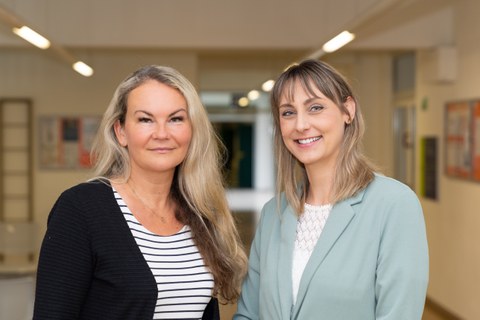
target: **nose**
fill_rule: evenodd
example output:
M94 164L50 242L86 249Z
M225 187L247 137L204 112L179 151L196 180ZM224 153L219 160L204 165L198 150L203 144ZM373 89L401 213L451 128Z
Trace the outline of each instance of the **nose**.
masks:
M298 131L304 131L310 128L310 124L308 116L304 114L300 113L298 113L296 119L296 123L295 123L297 132Z
M167 129L167 124L157 123L157 125L156 125L152 135L154 139L167 139L169 136L168 127Z

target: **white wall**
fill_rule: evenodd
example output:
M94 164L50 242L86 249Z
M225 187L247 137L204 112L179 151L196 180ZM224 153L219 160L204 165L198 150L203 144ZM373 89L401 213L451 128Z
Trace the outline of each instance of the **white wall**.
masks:
M456 1L455 14L455 46L457 50L458 75L455 81L450 83L436 83L431 81L430 71L436 67L429 51L418 52L417 69L417 104L420 105L425 98L428 102L427 110L417 109L417 127L418 137L429 136L437 136L439 144L439 169L438 180L439 192L438 201L422 200L426 220L431 262L430 273L429 297L449 310L465 319L480 319L480 251L478 247L480 240L480 183L471 182L447 177L444 173L444 106L447 101L480 98L480 33L476 32L475 26L478 25L478 14L480 10L480 2L474 0Z

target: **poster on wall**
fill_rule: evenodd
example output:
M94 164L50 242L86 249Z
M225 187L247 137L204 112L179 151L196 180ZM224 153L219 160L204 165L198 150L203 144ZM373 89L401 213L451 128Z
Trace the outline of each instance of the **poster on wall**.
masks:
M446 155L445 159L446 165L446 174L450 176L465 178L471 178L472 170L471 122L471 104L467 101L463 102L455 102L447 103L445 117L446 128L445 139L445 149Z
M473 104L472 116L473 114L472 135L472 153L473 161L472 159L473 165L473 179L480 182L480 99Z
M77 117L69 116L46 116L39 119L39 162L40 168L59 169L66 169L89 168L91 167L90 155L89 155L92 144L101 119L100 117L88 116Z

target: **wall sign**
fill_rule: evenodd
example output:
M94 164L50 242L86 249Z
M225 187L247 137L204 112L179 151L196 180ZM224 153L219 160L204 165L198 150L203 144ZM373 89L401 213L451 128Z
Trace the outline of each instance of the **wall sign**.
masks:
M470 101L448 102L445 107L445 173L449 176L478 181L480 182L480 100L470 100Z
M101 120L101 117L89 116L76 117L74 116L44 116L39 119L39 168L64 169L91 168L90 150L97 130Z

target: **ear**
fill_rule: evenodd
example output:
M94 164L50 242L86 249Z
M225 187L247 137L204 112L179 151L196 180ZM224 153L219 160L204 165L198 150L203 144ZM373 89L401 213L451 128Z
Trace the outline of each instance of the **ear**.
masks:
M344 103L344 107L346 108L347 112L347 114L345 114L345 122L346 124L350 124L353 120L355 116L356 108L356 104L354 100L351 96L349 96Z
M126 136L124 131L124 127L120 122L120 120L116 120L114 124L114 129L116 137L119 143L122 147L126 147L127 145L127 141Z

